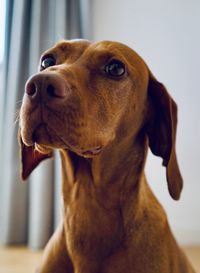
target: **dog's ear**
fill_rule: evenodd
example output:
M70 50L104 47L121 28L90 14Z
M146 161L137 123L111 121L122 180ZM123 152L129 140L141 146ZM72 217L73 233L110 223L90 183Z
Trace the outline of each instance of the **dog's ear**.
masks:
M28 177L32 172L38 165L40 162L44 160L52 157L53 155L52 151L47 153L42 153L37 150L36 150L34 146L27 146L23 143L20 132L20 128L18 134L18 139L20 147L20 157L21 169L20 171L22 180L26 180Z
M149 109L148 113L147 132L149 140L149 145L152 152L155 155L162 157L163 161L163 166L165 166L167 170L166 171L167 180L169 192L172 198L176 200L180 199L180 194L182 189L183 183L177 160L175 146L176 138L177 116L177 106L173 99L171 98L166 89L160 82L158 82L150 72L148 90Z

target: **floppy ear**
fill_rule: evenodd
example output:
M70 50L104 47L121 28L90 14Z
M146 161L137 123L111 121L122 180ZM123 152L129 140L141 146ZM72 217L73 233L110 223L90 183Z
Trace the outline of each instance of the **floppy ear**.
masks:
M20 148L20 152L21 170L21 178L25 181L32 172L38 165L40 162L48 158L51 158L53 154L52 152L46 153L42 153L37 150L36 150L34 146L26 146L23 142L21 136L20 131L20 129L18 133L18 137Z
M149 145L152 152L155 155L162 157L163 161L163 166L165 166L167 170L166 171L167 180L169 192L172 198L176 200L180 199L180 194L182 189L183 183L178 164L176 154L175 146L176 138L177 116L177 108L176 104L169 94L164 86L154 78L154 76L150 73L148 90L149 108L150 106L149 118L147 128L147 132L149 139Z

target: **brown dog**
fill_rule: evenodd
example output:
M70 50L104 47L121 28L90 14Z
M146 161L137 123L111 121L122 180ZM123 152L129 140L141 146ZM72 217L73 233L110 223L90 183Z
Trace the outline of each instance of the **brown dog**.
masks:
M176 158L175 145L177 118L177 106L166 90L164 86L155 79L142 59L131 49L123 44L107 41L93 43L83 40L61 41L43 54L40 64L40 72L28 80L20 113L20 139L22 154L22 178L26 179L35 167L43 160L52 156L52 149L59 149L62 162L62 181L63 221L47 245L39 273L157 273L189 273L194 272L183 253L177 245L168 225L167 218L163 209L153 194L145 179L144 168L147 152L149 146L155 155L162 157L167 173L167 181L170 194L174 200L179 198L182 187L182 180Z

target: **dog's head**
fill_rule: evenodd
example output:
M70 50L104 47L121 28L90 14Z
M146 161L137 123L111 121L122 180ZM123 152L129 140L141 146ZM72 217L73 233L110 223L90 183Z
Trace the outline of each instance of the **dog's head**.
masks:
M170 194L174 199L178 199L183 185L176 158L175 145L177 118L177 106L166 90L164 86L155 79L142 59L130 48L120 43L107 41L93 43L83 40L61 41L43 54L40 61L39 72L30 78L26 83L25 92L20 113L20 132L19 137L22 149L22 176L25 180L33 169L44 159L52 156L52 149L68 149L83 157L92 157L97 156L114 140L136 135L142 128L149 137L149 145L153 153L163 158L163 165L167 167L167 177Z

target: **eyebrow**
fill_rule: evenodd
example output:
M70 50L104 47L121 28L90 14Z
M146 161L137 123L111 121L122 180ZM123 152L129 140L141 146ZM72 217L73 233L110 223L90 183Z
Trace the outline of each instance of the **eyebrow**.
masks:
M63 54L66 54L67 52L67 48L69 49L68 52L70 49L70 48L69 44L63 42L63 43L59 45L58 43L55 47L49 49L45 52L42 53L40 59L40 60L45 56L52 55L56 57L56 59L59 54L59 53L57 52L62 51Z
M64 42L61 43L56 45L56 48L62 50L60 51L65 52L66 50L71 48L71 47L70 43Z
M114 59L118 60L122 62L125 62L124 58L122 58L122 56L116 52L110 52L107 50L103 50L98 52L94 50L94 52L92 52L92 54L91 58L96 60L98 62L105 63L112 59Z

